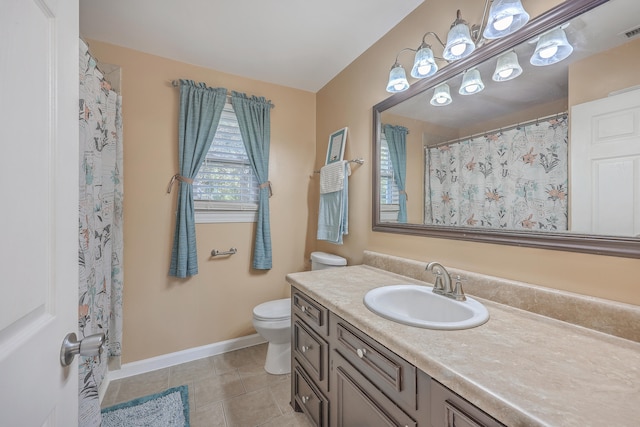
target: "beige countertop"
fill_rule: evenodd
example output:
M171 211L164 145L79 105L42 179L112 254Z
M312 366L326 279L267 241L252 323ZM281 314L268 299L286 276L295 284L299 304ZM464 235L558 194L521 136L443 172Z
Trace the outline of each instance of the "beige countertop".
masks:
M430 284L365 265L289 274L287 281L415 366L508 426L606 426L611 427L640 426L640 343L606 334L473 296L488 308L491 317L487 323L472 329L453 331L432 330L402 325L383 318L368 310L362 302L367 291L380 286L405 283Z

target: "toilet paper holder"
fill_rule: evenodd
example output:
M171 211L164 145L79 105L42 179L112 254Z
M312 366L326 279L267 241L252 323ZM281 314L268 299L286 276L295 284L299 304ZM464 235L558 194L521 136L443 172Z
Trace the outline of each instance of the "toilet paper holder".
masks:
M227 251L219 251L215 249L214 248L211 252L211 255L212 257L225 255L232 255L236 253L237 253L237 249L232 247Z

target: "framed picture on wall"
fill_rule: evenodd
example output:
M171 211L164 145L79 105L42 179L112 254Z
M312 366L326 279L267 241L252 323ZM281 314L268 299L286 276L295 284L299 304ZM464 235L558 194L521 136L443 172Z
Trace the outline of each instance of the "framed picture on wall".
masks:
M347 131L348 127L346 127L334 132L330 135L325 165L328 165L343 160L346 142Z

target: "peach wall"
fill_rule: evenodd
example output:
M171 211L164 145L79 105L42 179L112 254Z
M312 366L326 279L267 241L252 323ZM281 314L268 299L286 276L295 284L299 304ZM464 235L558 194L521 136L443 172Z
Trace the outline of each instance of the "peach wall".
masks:
M288 296L288 287L284 278L288 272L305 270L307 250L305 237L308 227L309 206L307 194L315 159L315 94L222 73L112 45L90 41L91 52L101 61L122 66L125 204L124 209L124 290L123 363L130 362L255 333L251 323L253 307L261 302ZM177 192L166 193L168 181L177 170L177 122L179 90L170 86L169 81L179 78L192 79L214 87L220 86L269 99L275 104L271 117L270 177L274 194L270 200L273 247L273 269L267 272L250 271L254 224L200 224L196 226L199 274L189 279L181 280L168 277ZM211 249L225 250L231 247L239 249L235 256L209 259Z
M472 12L480 7L478 1L425 2L317 93L317 154L316 167L326 151L326 141L330 132L344 126L349 126L350 132L346 156L365 156L366 163L350 177L350 229L343 246L337 247L319 241L316 248L337 253L346 257L350 263L360 263L365 249L422 261L437 260L450 266L532 283L544 286L640 305L640 291L637 277L640 272L640 260L536 249L374 232L371 229L371 186L372 164L375 160L372 151L372 106L388 97L385 88L389 70L398 51L407 46L416 47L425 31L433 31L444 35L454 17L456 8L462 8L464 18L470 22L478 22L481 11ZM536 1L531 0L522 2L533 17L561 2L557 0ZM399 58L407 70L412 59L408 54ZM317 208L313 197L312 216Z
M571 106L606 97L611 92L635 86L640 85L640 39L635 39L615 49L591 56L573 64L569 68L569 105Z

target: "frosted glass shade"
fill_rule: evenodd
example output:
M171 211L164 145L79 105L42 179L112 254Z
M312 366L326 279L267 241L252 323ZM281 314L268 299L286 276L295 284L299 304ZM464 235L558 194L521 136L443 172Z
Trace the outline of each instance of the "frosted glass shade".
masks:
M517 55L514 51L510 51L498 57L495 71L492 77L492 80L498 82L511 80L517 77L522 73L522 69L519 64Z
M411 71L411 76L415 78L425 78L434 75L438 71L438 67L435 62L433 52L429 45L423 44L418 50L415 55L414 63L413 67Z
M473 69L466 72L463 76L463 80L459 92L462 95L470 95L478 93L484 89L484 84L482 81L480 73L477 69Z
M389 75L389 79L388 84L386 88L387 92L394 93L401 92L409 88L409 84L407 80L405 70L400 64L396 63L391 69Z
M489 39L495 39L503 37L512 33L523 27L529 20L530 16L524 9L520 0L494 0L490 9L488 21L485 29L483 33L484 38Z
M534 52L530 60L530 63L535 66L544 66L556 63L565 59L573 52L573 48L567 39L565 32L562 28L557 28L541 36L538 41Z
M433 97L430 102L431 105L436 106L445 106L451 104L452 100L450 93L450 89L447 83L443 83L435 88Z
M462 59L472 53L475 49L475 45L471 38L469 27L465 22L461 22L454 25L450 30L447 37L447 42L443 54L444 59L451 61Z

